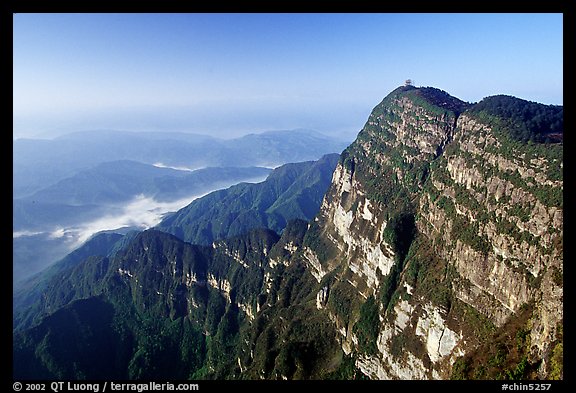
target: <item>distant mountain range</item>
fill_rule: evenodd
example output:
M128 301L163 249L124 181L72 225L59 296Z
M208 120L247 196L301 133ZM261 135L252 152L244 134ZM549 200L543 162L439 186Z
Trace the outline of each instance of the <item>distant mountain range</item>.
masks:
M262 181L272 170L268 168L252 167L228 168L206 168L193 171L185 171L159 167L134 161L123 160L103 163L82 171L40 190L29 196L14 200L13 230L36 230L79 223L100 215L106 206L120 206L139 195L144 195L160 202L168 202L196 195L196 196L243 181Z
M161 222L155 229L174 234L186 242L201 245L211 245L214 241L246 234L252 231L266 228L277 233L282 233L290 221L296 219L311 220L318 211L324 195L332 180L332 174L339 160L339 154L329 154L316 161L286 164L273 170L264 182L254 184L242 183L223 190L215 191L194 201L189 205L172 214ZM68 275L82 267L77 268L88 256L99 255L111 258L131 242L138 232L132 231L125 235L114 233L102 233L96 235L70 254L43 271L18 284L14 293L14 306L18 314L14 321L16 325L28 326L39 317L36 313L42 310L38 302L46 295L50 285L54 285ZM145 171L150 169L140 164L135 166ZM23 244L30 245L31 241L25 239Z
M211 191L248 181L262 181L272 170L268 168L249 167L243 168L207 168L189 172L157 167L131 161L118 161L100 164L93 168L85 170L38 191L30 196L13 200L13 263L14 279L22 279L63 257L93 233L101 230L139 228L157 223L165 212L177 210L194 199Z
M100 230L142 228L155 224L164 213L177 210L196 197L242 182L258 182L264 180L273 168L289 162L316 160L325 154L342 152L347 143L311 130L271 131L228 140L193 134L165 132L130 132L102 130L71 133L51 140L21 139L13 141L13 263L15 280L25 278L63 257L89 235Z
M256 228L269 228L279 233L286 225L288 220L297 219L310 220L318 212L322 199L332 180L332 174L339 158L339 154L329 154L319 160L284 165L274 170L264 182L256 184L241 184L215 192L194 201L184 208L164 219L156 228L173 234L184 240L193 244L209 245L215 240L236 236Z
M14 185L13 194L15 198L28 196L82 170L89 169L101 163L122 160L129 160L153 165L158 164L166 166L193 169L208 167L276 167L285 163L315 160L325 154L341 152L349 143L311 130L298 129L285 131L273 131L249 135L229 140L213 138L209 136L183 133L151 132L130 132L101 130L72 133L51 140L19 139L13 142L14 167L13 176Z

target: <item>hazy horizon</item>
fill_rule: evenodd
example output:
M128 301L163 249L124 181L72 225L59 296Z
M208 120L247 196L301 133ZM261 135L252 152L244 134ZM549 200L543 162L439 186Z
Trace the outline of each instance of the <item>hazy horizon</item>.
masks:
M303 117L300 113L285 113L280 117L277 112L268 112L238 111L228 118L215 120L217 116L207 111L200 113L177 108L160 108L156 111L146 107L122 111L95 112L75 115L42 114L33 116L13 116L13 139L29 138L38 139L52 139L69 133L100 130L140 132L173 132L203 135L224 139L232 139L251 134L257 134L273 131L288 131L300 129L312 130L322 134L351 142L362 128L373 107L359 108L354 115L338 113L331 116L327 114L309 117L304 121L293 120ZM350 117L355 118L356 122L350 122Z
M26 131L18 132L14 131L13 136L13 141L30 139L31 140L54 140L58 138L79 133L108 132L128 133L173 134L186 134L212 138L223 141L241 138L245 136L279 132L306 131L332 138L339 141L351 143L356 138L362 127L355 131L351 132L346 130L334 131L327 130L323 131L316 128L293 127L279 128L270 127L258 128L246 128L233 132L226 129L221 132L217 130L194 131L184 128L152 128L148 127L136 128L127 125L123 127L110 125L97 126L98 122L93 126L77 127L75 122L69 126L65 126L43 129L39 131ZM193 168L193 170L202 168Z
M415 85L437 87L465 101L476 102L489 95L504 94L546 104L563 105L563 14L52 14L18 14L13 16L13 137L51 137L69 132L103 128L134 131L179 131L229 138L266 130L305 128L351 140L363 126L371 110L385 95L408 79L414 79Z

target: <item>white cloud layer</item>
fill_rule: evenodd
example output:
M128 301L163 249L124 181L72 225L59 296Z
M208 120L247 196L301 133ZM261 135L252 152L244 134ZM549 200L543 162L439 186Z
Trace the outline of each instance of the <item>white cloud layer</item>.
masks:
M182 171L192 172L196 170L203 169L206 167L201 167L193 168L181 166L169 166L164 164L160 162L157 162L153 164L152 165L159 168L167 168Z
M165 214L176 211L186 206L194 200L207 194L207 193L195 195L174 201L166 202L158 201L151 197L141 194L122 207L118 208L110 208L110 212L103 216L92 221L73 227L57 227L48 232L31 231L27 230L13 231L13 239L24 237L36 236L46 234L50 240L61 240L68 244L71 251L81 245L92 236L101 231L121 229L129 227L142 230L152 227L160 223Z
M196 195L169 202L161 202L142 194L137 196L130 202L124 206L118 214L109 214L90 222L85 223L79 226L64 229L60 228L52 232L51 236L58 237L66 236L73 239L73 247L75 248L79 246L95 234L101 231L119 229L129 227L135 228L143 230L159 224L165 214L170 212L174 212L184 207L196 199L207 194Z
M13 239L23 237L40 235L44 232L38 232L32 231L25 230L21 231L13 231Z
M160 223L164 216L168 213L177 211L191 203L192 201L209 193L207 192L202 194L192 195L178 200L166 202L156 200L152 197L141 194L135 197L129 202L121 206L109 206L107 212L99 218L75 226L65 227L59 226L53 228L49 231L40 231L25 230L13 231L13 238L22 248L22 243L15 239L27 237L38 237L44 249L44 253L51 255L52 259L44 266L36 265L32 271L28 266L27 275L37 272L45 268L50 264L62 258L68 253L76 249L98 232L119 230L128 228L132 229L143 230L153 227ZM265 180L266 176L247 180L248 183L257 183ZM233 184L224 184L216 189L227 188ZM15 270L22 270L20 266L15 265Z

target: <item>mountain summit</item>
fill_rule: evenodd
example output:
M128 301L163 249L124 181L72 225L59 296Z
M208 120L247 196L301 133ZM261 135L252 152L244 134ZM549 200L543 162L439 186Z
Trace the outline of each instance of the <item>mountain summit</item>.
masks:
M529 129L537 116L541 119L540 134L562 130L562 107L540 105L514 98L503 106L500 97L488 98L473 107L435 88L401 87L392 92L373 111L356 141L343 153L320 212L309 231L317 234L315 241L305 245L304 254L322 288L319 293L329 292L326 310L338 329L343 350L354 357L356 366L372 378L388 379L455 378L497 378L512 375L526 377L546 377L558 372L562 333L562 263L563 259L562 144L533 143L517 137L516 128L519 124ZM525 114L524 123L519 121L515 113ZM514 343L503 337L518 337Z
M533 103L512 97L494 96L470 105L436 88L405 86L393 90L373 110L356 140L341 154L318 212L312 221L293 220L279 233L264 227L207 245L193 245L169 234L150 229L133 237L114 255L92 256L51 278L41 299L24 311L14 332L14 378L106 378L357 379L558 379L563 377L563 107Z

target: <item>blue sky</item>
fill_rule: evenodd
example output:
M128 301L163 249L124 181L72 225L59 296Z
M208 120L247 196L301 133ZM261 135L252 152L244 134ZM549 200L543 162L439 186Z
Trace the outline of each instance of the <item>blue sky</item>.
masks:
M418 86L435 86L465 101L475 102L489 95L506 94L548 104L563 104L563 14L15 14L14 19L13 92L14 136L46 136L81 129L103 128L186 131L224 136L275 129L310 128L352 139L360 130L372 108L392 90L411 77Z

